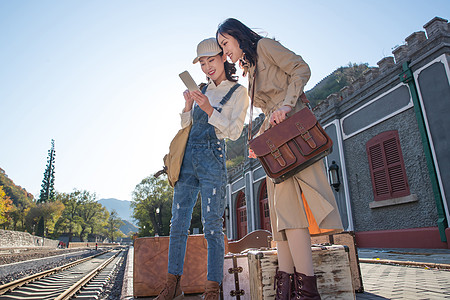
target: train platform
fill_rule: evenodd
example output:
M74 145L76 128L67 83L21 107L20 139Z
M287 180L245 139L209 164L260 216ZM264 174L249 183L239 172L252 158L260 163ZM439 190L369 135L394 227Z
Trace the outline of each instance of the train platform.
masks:
M357 250L359 257L364 289L364 293L356 293L356 300L363 300L402 299L408 300L413 299L426 299L435 300L450 299L450 249L398 249L362 248ZM123 284L121 299L126 300L133 299L133 248L131 247L129 251ZM201 295L186 295L185 298L191 300L201 299ZM136 298L139 299L154 299L153 298Z
M423 249L407 248L409 249L401 248L362 248L358 249L359 262L372 263L376 263L380 261L383 263L388 263L391 261L398 264L423 266L434 267L444 269L450 269L450 249Z

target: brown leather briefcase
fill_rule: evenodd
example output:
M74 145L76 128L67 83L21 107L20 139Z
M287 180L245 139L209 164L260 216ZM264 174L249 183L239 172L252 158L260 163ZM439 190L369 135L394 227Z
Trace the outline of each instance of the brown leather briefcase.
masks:
M135 297L144 297L155 296L159 294L163 287L166 279L168 262L169 237L146 237L136 239L134 243L134 248L133 293ZM181 282L181 287L184 293L188 294L204 292L205 281L207 280L207 242L203 235L189 235L187 242L186 252L183 275ZM225 253L228 252L228 241L225 235Z
M331 153L332 149L332 140L321 126L314 115L309 108L305 107L288 118L279 124L267 130L263 133L255 138L249 141L249 145L259 160L266 173L275 183L279 183L287 179Z

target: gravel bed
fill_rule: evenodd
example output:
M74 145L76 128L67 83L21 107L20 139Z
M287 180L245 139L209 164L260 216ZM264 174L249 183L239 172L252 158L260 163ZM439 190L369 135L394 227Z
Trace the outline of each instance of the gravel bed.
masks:
M9 264L27 260L40 258L52 256L59 255L67 253L77 252L83 250L84 248L57 249L44 249L40 248L36 249L31 249L21 250L21 252L15 253L14 252L6 254L0 254L0 265Z
M28 276L50 269L58 267L69 263L79 259L83 258L102 252L101 250L91 250L78 253L67 253L63 255L52 257L51 256L41 260L36 260L32 262L23 261L10 265L6 265L0 266L0 285ZM42 257L36 257L31 253L26 253L28 259L40 258ZM77 249L77 251L84 250L82 249ZM64 253L58 252L59 255Z
M100 300L115 300L120 299L122 291L122 285L124 276L128 253L128 249L126 249L120 261L118 266L115 270L110 279L109 283L105 286L104 291L99 297Z

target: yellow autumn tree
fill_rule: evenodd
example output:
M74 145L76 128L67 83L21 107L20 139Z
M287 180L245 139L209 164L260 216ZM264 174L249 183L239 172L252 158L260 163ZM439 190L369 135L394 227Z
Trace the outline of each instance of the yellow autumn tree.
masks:
M8 213L12 208L12 203L11 199L7 196L1 185L0 187L0 224L3 224L8 221Z

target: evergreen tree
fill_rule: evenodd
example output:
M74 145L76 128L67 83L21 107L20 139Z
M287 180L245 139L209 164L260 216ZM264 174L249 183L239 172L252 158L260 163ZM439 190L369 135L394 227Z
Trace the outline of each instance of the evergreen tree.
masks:
M48 152L48 157L46 169L44 173L44 178L41 186L42 188L40 192L40 196L37 202L40 203L51 202L55 201L55 192L54 188L55 174L55 152L54 141L52 138L51 143L52 145L50 150Z
M37 225L36 232L35 234L39 236L40 236L44 237L45 225L46 227L44 217L40 217Z

